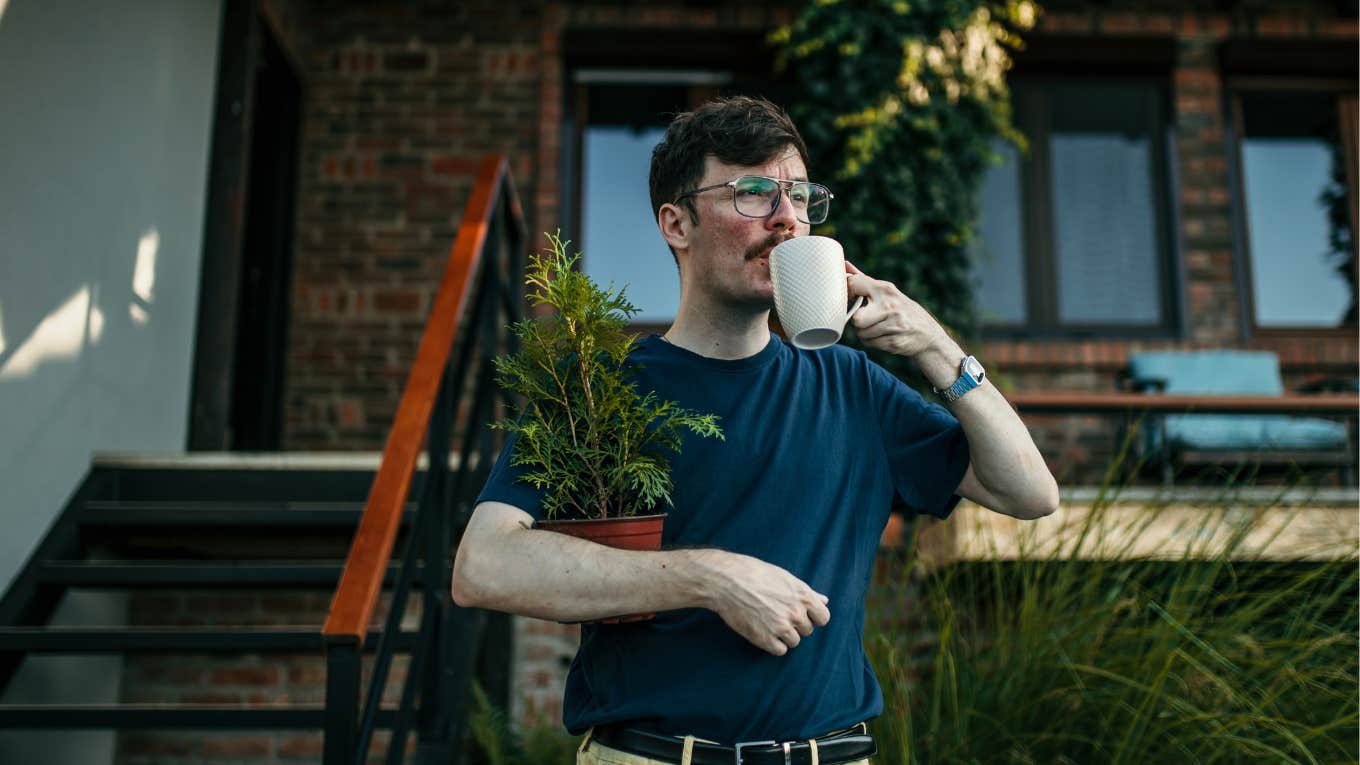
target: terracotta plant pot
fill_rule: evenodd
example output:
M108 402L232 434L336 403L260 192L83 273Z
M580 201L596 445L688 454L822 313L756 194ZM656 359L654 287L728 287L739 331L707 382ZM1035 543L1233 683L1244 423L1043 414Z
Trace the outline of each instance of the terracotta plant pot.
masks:
M571 520L543 520L535 523L535 528L569 535L619 549L632 550L657 550L661 548L662 532L666 514L599 519ZM598 620L589 623L610 624L648 620L654 617L654 612Z

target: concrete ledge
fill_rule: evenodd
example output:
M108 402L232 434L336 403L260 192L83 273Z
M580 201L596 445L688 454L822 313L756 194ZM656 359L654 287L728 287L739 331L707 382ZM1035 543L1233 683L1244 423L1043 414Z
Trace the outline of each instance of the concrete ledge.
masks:
M1214 558L1231 548L1231 560L1296 561L1354 560L1360 557L1360 494L1355 487L1318 489L1275 487L1241 489L1136 487L1103 494L1098 487L1064 487L1060 509L1053 516L1024 522L987 510L965 499L947 522L924 518L916 550L922 564L931 567L958 561L1014 560L1100 560L1137 559L1166 561Z
M93 466L105 468L164 469L283 470L299 470L376 471L381 461L382 452L214 452L168 453L103 452L94 454ZM428 466L428 455L423 453L419 456L417 468L423 470ZM450 469L456 469L459 464L458 454L450 454Z

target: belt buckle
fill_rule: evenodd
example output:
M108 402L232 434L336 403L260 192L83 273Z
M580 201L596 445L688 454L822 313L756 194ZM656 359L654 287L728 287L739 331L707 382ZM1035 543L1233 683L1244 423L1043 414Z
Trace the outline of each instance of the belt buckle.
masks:
M734 765L743 765L743 749L752 747L763 746L773 746L778 743L772 739L767 741L742 742L734 744Z

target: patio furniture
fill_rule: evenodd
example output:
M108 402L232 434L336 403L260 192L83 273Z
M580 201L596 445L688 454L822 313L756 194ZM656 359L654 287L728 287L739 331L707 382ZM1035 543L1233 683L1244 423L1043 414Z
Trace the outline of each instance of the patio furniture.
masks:
M1227 414L1194 413L1191 405L1184 414L1151 413L1145 421L1140 445L1144 459L1160 467L1163 483L1170 485L1179 467L1191 465L1255 465L1270 464L1336 467L1347 484L1354 481L1354 456L1347 424L1332 420L1281 413ZM1286 397L1276 354L1257 351L1205 350L1136 352L1129 356L1128 384L1133 391L1170 396L1205 397L1205 404L1228 397Z

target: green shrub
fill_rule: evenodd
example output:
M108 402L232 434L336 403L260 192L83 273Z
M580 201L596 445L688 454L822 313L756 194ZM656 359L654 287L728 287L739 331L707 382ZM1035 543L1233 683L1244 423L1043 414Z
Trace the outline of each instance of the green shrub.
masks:
M880 741L879 763L1336 763L1357 761L1357 566L1351 549L1334 562L1280 562L1251 557L1242 542L1260 520L1262 513L1206 509L1203 525L1183 531L1190 541L1179 560L1140 560L1118 553L1106 560L1076 560L1022 550L1018 560L954 563L914 583L920 611L908 630L885 629L871 620L866 641L884 690L886 711L872 726ZM1098 501L1083 529L1077 551L1110 546L1095 530L1109 504ZM1211 529L1231 513L1241 515L1219 552L1211 553ZM1122 539L1135 540L1144 527L1124 530ZM1149 521L1159 509L1152 505L1145 510Z

